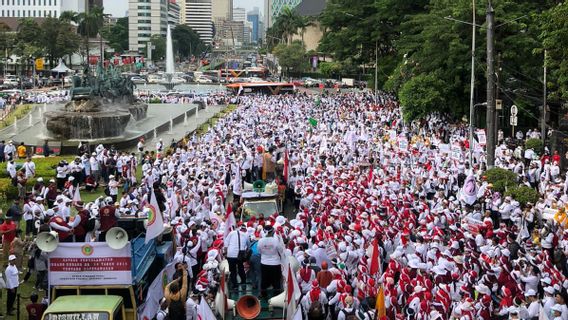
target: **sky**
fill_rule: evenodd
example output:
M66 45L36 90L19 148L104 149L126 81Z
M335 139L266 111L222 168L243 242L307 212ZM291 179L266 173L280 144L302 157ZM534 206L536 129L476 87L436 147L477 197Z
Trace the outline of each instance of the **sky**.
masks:
M110 14L116 17L121 17L125 16L128 8L128 0L104 0L103 2L105 13ZM264 0L234 0L233 7L244 7L248 11L255 7L259 7L262 13Z

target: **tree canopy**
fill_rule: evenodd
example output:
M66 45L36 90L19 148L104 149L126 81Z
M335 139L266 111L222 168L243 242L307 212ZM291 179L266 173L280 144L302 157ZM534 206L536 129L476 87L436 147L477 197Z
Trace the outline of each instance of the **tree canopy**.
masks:
M469 106L472 27L467 24L472 22L472 0L329 0L319 19L325 34L319 45L319 51L331 56L339 63L351 60L355 65L375 65L375 47L378 52L379 87L396 92L406 105L403 109L408 120L422 116L426 113L441 111L459 118L467 113ZM504 100L505 106L515 104L527 114L537 115L543 94L542 83L543 50L547 48L551 95L551 100L568 98L568 63L565 58L568 52L568 2L549 0L501 0L493 2L497 27L495 31L495 53L499 98ZM475 98L476 103L485 102L486 72L486 32L485 17L488 1L476 1L477 39L476 43ZM460 20L467 23L460 23L449 19ZM418 91L418 85L427 87Z
M205 44L201 40L198 34L190 27L186 25L177 25L172 31L172 37L174 48L178 53L181 58L187 58L193 56L197 56L201 54L206 48Z

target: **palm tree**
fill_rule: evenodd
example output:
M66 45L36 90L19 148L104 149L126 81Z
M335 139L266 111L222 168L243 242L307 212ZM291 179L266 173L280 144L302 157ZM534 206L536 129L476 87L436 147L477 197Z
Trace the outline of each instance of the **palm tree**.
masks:
M79 21L79 15L77 12L71 11L62 11L59 17L59 20L63 22L68 24L71 23L77 24ZM69 54L68 57L68 62L67 64L69 68L73 67L72 63L71 54Z
M78 27L77 31L80 35L84 37L85 42L86 54L86 62L88 66L89 60L89 38L96 37L103 26L105 17L104 10L102 7L95 6L87 12L82 12L77 15Z
M281 33L283 39L286 43L290 44L292 40L293 35L297 33L299 22L301 18L295 11L288 6L285 6L280 14L276 19L275 24L277 24L278 28Z
M298 19L297 26L300 31L301 39L302 42L305 46L304 35L307 29L308 28L316 25L315 19L313 17L309 16L299 16Z

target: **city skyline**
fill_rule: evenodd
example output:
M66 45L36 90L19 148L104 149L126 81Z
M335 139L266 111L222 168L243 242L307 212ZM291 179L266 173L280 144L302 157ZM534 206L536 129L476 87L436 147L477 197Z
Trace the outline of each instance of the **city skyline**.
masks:
M105 9L105 13L109 14L115 17L125 17L128 9L128 0L104 0L103 3ZM260 12L263 12L264 5L264 1L260 0L234 0L234 7L239 7L246 8L247 12L251 10L255 7L259 8Z

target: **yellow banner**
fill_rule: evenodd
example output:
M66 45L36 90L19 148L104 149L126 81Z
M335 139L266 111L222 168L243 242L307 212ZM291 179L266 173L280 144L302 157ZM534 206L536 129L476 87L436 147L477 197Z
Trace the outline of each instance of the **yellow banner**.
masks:
M42 71L44 68L44 62L43 58L37 58L35 61L35 66L37 71Z

